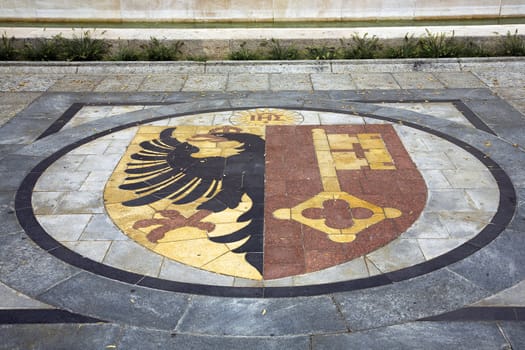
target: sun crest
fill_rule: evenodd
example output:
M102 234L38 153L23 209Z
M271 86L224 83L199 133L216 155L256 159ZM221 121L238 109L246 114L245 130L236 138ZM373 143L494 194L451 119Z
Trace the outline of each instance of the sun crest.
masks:
M290 110L266 108L260 108L258 109L254 109L238 111L233 114L230 120L234 125L292 125L299 124L305 119L299 112Z

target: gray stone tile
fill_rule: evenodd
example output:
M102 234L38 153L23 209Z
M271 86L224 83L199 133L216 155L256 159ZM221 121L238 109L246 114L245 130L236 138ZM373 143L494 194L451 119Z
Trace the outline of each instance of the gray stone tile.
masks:
M525 242L525 238L522 233L507 229L502 233L490 244L467 258L452 265L449 268L459 274L488 291L498 292L517 283L525 278L525 258L521 248Z
M12 118L26 107L25 105L9 104L2 104L4 105L0 105L0 126L1 126L6 123Z
M431 73L421 72L401 72L397 73L393 73L394 78L400 86L404 89L439 89L444 87L442 83Z
M35 187L35 191L56 192L61 192L78 190L83 184L88 175L88 172L70 172L66 169L64 169L60 172L56 171L47 172L42 175L39 179Z
M162 256L158 255L138 244L132 241L113 241L104 259L104 263L122 269L136 273L154 276L158 276L161 266L163 260Z
M415 102L411 103L404 103L401 102L397 103L382 103L377 105L383 106L402 109L415 112L434 116L435 117L459 123L463 125L473 127L473 126L464 116L452 103L446 102L425 102L419 103Z
M139 88L140 91L181 91L182 88L188 76L185 74L163 74L161 75L148 75L141 84Z
M511 349L525 349L525 322L503 322L500 324L502 329L510 343Z
M126 150L129 143L127 140L112 140L105 151L104 154L116 154L123 155L124 151ZM166 126L168 122L168 120L167 119L166 122Z
M42 75L38 75L35 74L31 75L5 75L0 83L0 90L4 91L13 92L36 92L45 91L51 86L59 79L60 79L60 75L54 76Z
M444 169L454 170L455 166L447 156L447 154L441 151L417 152L412 152L411 157L416 164L419 170L446 170Z
M490 70L482 71L478 70L474 70L471 72L475 75L487 85L490 87L499 88L501 87L504 88L512 87L521 88L525 85L525 78L520 70L514 71Z
M463 170L447 170L441 171L453 188L461 188L484 189L494 189L498 187L494 179L488 170L483 171L471 170L461 169Z
M349 280L369 277L369 275L367 267L363 257L360 257L346 263L333 267L328 268L320 271L302 275L293 276L293 282L294 286L309 285L313 285L332 282Z
M101 193L83 192L66 192L62 197L55 211L58 214L93 214L104 213L104 206Z
M443 84L448 88L486 88L487 86L480 79L470 72L433 72L434 76Z
M469 238L478 233L489 223L495 212L490 213L477 211L478 212L465 212L443 211L438 213L441 224L444 226L449 233L451 238Z
M16 216L15 212L12 208L12 205L4 210L0 211L0 221L3 225L0 225L0 235L17 233L23 231Z
M87 272L83 272L56 285L48 291L40 296L40 300L84 314L93 315L104 320L113 321L143 327L164 330L173 330L187 307L188 299L187 295L150 289L130 284L118 282Z
M480 323L464 323L456 322L452 323L436 322L417 322L398 325L361 332L333 335L326 335L314 336L312 340L312 349L329 349L333 350L344 349L354 349L356 344L362 349L378 350L389 349L395 350L424 349L434 350L451 349L463 350L478 349L482 350L507 349L509 345L496 324Z
M293 284L293 277L286 277L277 279L269 280L264 280L262 284L266 287L288 287Z
M356 331L396 324L446 312L463 306L486 296L487 292L454 273L442 269L426 275L381 287L355 291L350 293L335 294L334 297L351 330Z
M164 279L165 279L190 283L216 285L233 286L234 282L234 278L232 276L228 276L206 271L173 261L169 259L164 259L158 277Z
M477 209L483 212L496 212L499 202L500 194L498 189L484 189L480 190L476 189L467 189L466 192L469 197L473 202Z
M194 116L184 116L180 117L170 118L168 122L168 126L187 125L213 125L214 116L213 112L208 114L202 114Z
M280 74L270 74L270 89L273 91L298 90L303 90L312 91L312 84L309 74L296 74L282 73Z
M311 74L311 79L314 90L352 90L356 89L356 85L354 83L350 74L340 73L329 73L325 74L321 73Z
M368 270L369 275L371 276L380 275L384 273L378 269L377 266L365 256L364 259L366 265Z
M42 92L0 92L0 104L7 104L24 105L28 105L42 95Z
M92 215L90 220L79 239L82 240L89 241L104 240L110 240L108 241L117 240L128 240L127 236L122 233L115 225L111 219L105 214L96 214Z
M145 106L143 105L124 105L120 106L112 106L107 115L108 116L113 116L136 111L141 110L143 110Z
M239 299L202 297L198 296L192 298L188 311L175 330L179 332L212 335L265 336L272 335L277 336L344 331L348 330L331 299L326 296L305 298L261 299Z
M74 172L78 167L85 159L85 155L80 155L69 153L60 158L59 160L52 164L46 169L46 173L54 172L55 173L61 173L65 171L70 172ZM75 177L78 175L74 175ZM52 175L55 176L55 174Z
M71 215L39 215L37 218L40 223L46 231L46 232L59 241L76 241L80 237L91 218L91 215L87 214L75 214Z
M480 301L475 304L475 306L490 306L521 307L525 307L525 281L521 281L515 285Z
M525 115L525 99L517 99L513 100L507 100L508 104L509 103L517 110L523 115Z
M123 332L118 348L127 349L185 349L189 350L196 349L230 349L234 350L255 349L272 349L308 350L310 345L308 336L284 337L235 337L182 334L171 332L143 329L135 327L126 327Z
M23 179L28 173L27 171L8 171L6 172L0 171L0 179L3 179L0 183L0 191L4 192L17 190L20 184Z
M433 212L428 212L424 211L412 226L406 231L402 234L402 238L412 238L416 239L421 238L425 238L444 239L449 238L449 233L447 229L443 225L439 217L439 213Z
M68 154L72 155L102 155L108 147L111 141L109 140L95 140L73 150Z
M400 89L399 85L390 73L351 73L351 75L355 84L358 89Z
M12 288L31 296L39 295L57 283L77 273L77 270L59 260L40 249L22 235L17 234L15 235L4 235L0 236L0 254L2 257L2 264L0 264L0 273L3 282Z
M456 168L460 170L486 170L487 168L476 158L467 152L459 149L454 152L447 152L447 156L454 166Z
M0 310L3 309L48 309L52 308L51 306L40 302L25 295L21 293L16 291L8 286L0 282Z
M51 120L39 119L20 118L16 117L16 124L12 118L4 124L0 130L0 144L28 144L36 140L51 124Z
M268 90L270 87L269 78L269 74L251 74L242 73L238 74L229 74L228 79L226 91L242 91L247 90L251 91L262 90Z
M506 100L521 100L525 99L525 88L524 86L520 86L518 87L514 87L506 88L508 87L494 88L491 90L495 92L495 94Z
M11 154L4 157L0 163L0 171L4 172L11 171L14 169L19 169L21 170L26 169L28 170L32 168L41 161L43 160L43 157L26 156L17 154Z
M450 189L451 185L443 174L441 170L419 170L423 177L426 183L428 189Z
M113 170L116 166L120 160L121 155L115 154L105 155L104 156L98 155L87 155L82 163L78 167L78 171L88 171L99 170L97 171L106 170Z
M226 89L226 85L228 77L226 74L191 74L186 81L182 90L183 91L223 91Z
M451 211L458 212L470 212L475 211L478 209L464 190L433 190L428 192L427 206L426 211L433 212Z
M104 79L104 76L88 75L67 75L62 78L54 83L48 90L57 92L61 91L66 92L86 92L93 91L98 84Z
M127 75L107 76L97 85L94 91L99 92L107 92L105 91L114 92L120 92L137 91L139 87L145 78L145 76L141 75L131 75Z
M319 115L320 121L322 125L328 125L349 124L347 123L355 124L359 124L361 125L365 123L362 117L355 115L337 114L324 112L320 112Z
M84 241L62 242L68 248L85 257L98 262L102 262L107 253L109 248L111 244L111 241L102 241Z
M518 144L522 142L522 133L517 133L515 129L522 126L524 118L523 115L517 111L510 105L500 100L499 102L491 101L466 101L465 104L494 131L501 137L511 141L515 139ZM486 152L490 154L494 151L491 146L487 146Z
M40 325L29 324L19 325L4 325L0 326L0 336L3 340L2 349L105 349L109 349L117 343L120 337L121 330L118 326L109 324L84 324L79 326L78 324L38 324Z
M260 288L264 286L264 281L262 280L253 280L241 278L234 278L233 286L236 287L251 287Z
M320 123L320 113L312 111L302 111L300 112L303 117L303 121L300 123L303 125L319 125Z
M417 239L420 248L426 260L429 260L439 256L465 243L465 239L459 239L445 238L439 239L427 238Z
M426 261L425 258L416 239L398 239L381 248L374 251L366 256L368 260L372 261L375 266L384 273L385 272L395 271L407 267Z
M16 193L15 191L7 191L5 192L0 192L0 213L14 213L15 208L14 207L14 201Z

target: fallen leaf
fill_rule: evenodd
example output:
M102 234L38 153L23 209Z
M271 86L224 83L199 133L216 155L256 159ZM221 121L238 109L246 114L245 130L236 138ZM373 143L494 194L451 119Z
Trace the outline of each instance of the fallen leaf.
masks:
M267 309L263 309L261 313L263 315L265 315L267 311L265 310Z

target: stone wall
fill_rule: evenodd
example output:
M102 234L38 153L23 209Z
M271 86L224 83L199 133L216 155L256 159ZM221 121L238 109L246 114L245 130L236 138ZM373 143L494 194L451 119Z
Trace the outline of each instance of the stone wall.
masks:
M525 15L525 2L521 0L394 0L1 0L0 20L29 21L110 21L115 22L138 21L188 22L203 21L244 21L248 22L267 21L337 21L406 19L485 18L516 17Z

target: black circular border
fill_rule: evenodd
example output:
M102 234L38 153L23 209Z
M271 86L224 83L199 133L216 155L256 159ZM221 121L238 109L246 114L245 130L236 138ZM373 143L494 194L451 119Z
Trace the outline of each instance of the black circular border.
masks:
M516 194L510 178L498 164L479 150L462 141L434 129L411 122L403 121L393 118L357 112L358 116L372 118L400 124L426 132L446 140L465 150L474 156L485 165L497 182L500 193L498 208L490 223L473 238L460 246L442 255L428 261L395 271L366 278L315 285L279 287L237 287L205 285L165 280L122 270L86 258L60 244L45 231L36 219L32 205L32 192L39 178L50 165L72 150L84 144L112 133L132 127L172 117L178 117L211 112L231 111L249 109L246 107L232 107L228 108L209 109L157 117L123 125L87 137L66 146L40 162L23 180L15 195L15 211L20 224L30 238L38 245L52 255L73 266L112 279L140 286L169 291L213 296L270 298L320 295L382 286L419 276L437 270L467 257L485 246L493 240L504 230L511 220L516 209ZM327 112L351 115L356 115L356 113L331 109L311 107L307 108L293 107L294 110ZM248 108L291 108L266 105Z

